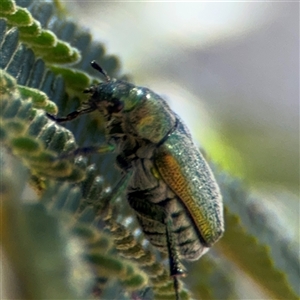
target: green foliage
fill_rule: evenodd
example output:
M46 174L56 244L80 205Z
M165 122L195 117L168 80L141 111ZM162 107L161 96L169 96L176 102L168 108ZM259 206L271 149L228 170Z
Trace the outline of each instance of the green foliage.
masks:
M94 43L89 33L77 27L75 23L66 19L58 2L2 0L1 4L0 21L0 119L1 165L3 172L1 179L2 230L1 234L4 252L14 271L20 286L21 299L87 299L93 295L101 299L112 299L124 295L125 300L140 297L160 299L174 299L173 283L170 278L166 259L145 241L123 196L122 187L112 191L109 185L115 186L119 176L113 165L113 154L97 155L87 158L61 159L62 155L81 145L100 144L105 139L101 126L101 119L96 115L85 116L63 127L56 124L47 117L45 113L65 115L78 107L85 98L81 91L95 81L93 70L88 65L94 58L105 68L110 76L120 78L118 60L113 56L106 55L103 45ZM233 276L227 271L237 266L261 286L268 298L285 299L297 299L299 295L299 262L297 248L292 238L287 235L286 227L278 223L275 216L260 199L251 196L242 183L216 170L217 177L225 201L226 233L210 254L206 254L191 270L185 285L180 281L180 295L182 300L191 298L191 289L197 299L231 299L238 298ZM37 191L35 204L30 204L21 198L27 182ZM24 269L31 271L25 274Z
M17 299L85 299L89 296L89 292L93 281L91 269L83 259L83 244L72 235L66 225L66 221L50 213L46 210L44 205L32 202L27 204L20 202L21 194L28 179L26 169L18 160L12 159L2 150L1 154L3 159L2 165L1 184L1 236L2 248L5 254L4 259L7 259L13 267L14 275L14 286L18 285L18 289L14 288L14 294L9 295L1 294L6 298ZM5 289L2 286L2 293Z

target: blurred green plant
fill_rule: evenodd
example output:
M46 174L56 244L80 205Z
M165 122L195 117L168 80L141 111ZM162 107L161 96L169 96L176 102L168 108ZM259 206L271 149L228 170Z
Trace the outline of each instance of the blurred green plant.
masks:
M2 0L0 16L0 55L1 59L0 88L1 104L0 125L1 153L1 203L2 215L1 242L5 256L12 268L19 286L18 297L26 299L86 299L93 296L100 299L174 299L173 284L168 275L167 260L145 241L121 190L110 189L117 181L120 175L113 166L114 154L58 160L58 156L82 145L101 144L105 139L101 119L95 114L83 117L63 127L56 124L46 117L45 113L65 115L78 107L85 99L81 91L95 81L93 70L88 66L91 60L97 60L111 76L121 78L118 60L113 56L107 55L103 45L93 42L89 32L77 27L72 19L68 19L59 1ZM268 207L267 203L249 193L243 183L213 167L224 197L226 225L226 234L217 245L195 265L191 266L186 284L180 283L181 299L240 299L234 276L227 270L241 269L259 285L269 299L299 299L299 282L300 272L298 246L286 227ZM36 190L36 201L28 201L23 194L27 182ZM249 298L245 294L242 299Z

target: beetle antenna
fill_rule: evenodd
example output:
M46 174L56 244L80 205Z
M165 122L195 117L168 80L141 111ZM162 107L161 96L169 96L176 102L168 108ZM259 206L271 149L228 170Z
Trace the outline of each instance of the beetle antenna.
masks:
M110 78L106 72L94 59L92 62L91 60L91 65L94 69L98 71L102 74L103 74L106 79L106 81L110 81L111 80Z

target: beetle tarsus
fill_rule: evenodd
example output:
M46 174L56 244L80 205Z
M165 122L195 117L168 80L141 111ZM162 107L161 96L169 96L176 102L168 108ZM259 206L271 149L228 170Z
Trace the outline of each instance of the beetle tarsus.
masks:
M179 291L179 284L177 276L174 276L173 279L174 288L175 294L175 298L176 300L180 300Z
M62 123L71 121L75 119L79 116L83 114L86 114L91 112L95 110L96 108L92 106L85 109L77 111L74 111L70 113L65 117L58 118L48 113L46 113L47 117L51 119L51 120L56 122L57 123Z

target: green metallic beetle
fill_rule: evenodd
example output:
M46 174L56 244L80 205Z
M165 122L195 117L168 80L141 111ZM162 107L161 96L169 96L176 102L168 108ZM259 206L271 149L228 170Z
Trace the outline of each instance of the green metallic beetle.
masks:
M197 260L222 236L224 229L222 198L218 186L210 168L195 144L187 128L162 98L147 88L137 86L120 80L110 79L98 64L94 61L90 64L107 78L105 82L84 90L91 95L88 101L82 109L74 112L63 118L49 117L57 122L65 122L74 119L80 115L97 110L104 116L108 142L116 145L116 151L118 155L116 160L124 175L130 176L127 188L127 198L131 207L135 210L137 218L147 239L160 250L169 254L170 264L170 275L175 277L185 274L179 259L192 260ZM97 146L75 150L75 155L97 151Z

